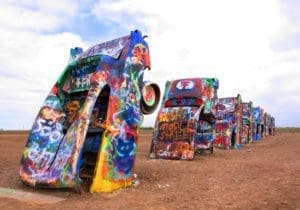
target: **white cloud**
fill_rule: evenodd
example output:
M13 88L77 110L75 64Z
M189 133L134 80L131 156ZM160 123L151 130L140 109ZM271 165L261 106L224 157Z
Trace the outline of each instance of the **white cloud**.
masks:
M280 19L276 10L276 5L270 1L242 1L191 1L187 2L179 1L172 1L172 3L165 1L137 1L133 3L130 1L117 1L115 4L110 1L100 1L97 7L95 7L95 13L104 20L113 21L120 20L119 17L131 15L133 17L137 14L144 13L143 18L134 18L134 21L147 26L147 33L150 35L149 40L152 54L152 58L154 68L159 67L163 75L172 73L173 77L183 76L188 72L193 75L218 75L226 73L236 72L237 70L250 73L253 68L265 65L272 61L273 53L269 47L269 39L278 28L278 24Z
M34 11L33 9L10 4L12 2L6 2L6 4L2 2L0 12L0 85L0 105L0 110L4 118L0 122L0 128L13 129L27 129L31 127L33 120L39 108L50 89L67 64L69 56L69 49L76 46L87 48L86 42L80 37L71 33L63 33L43 34L39 31L50 31L55 28L60 27L62 23L60 20L69 18L65 16L60 16L56 14L52 16L42 11ZM53 5L43 5L43 9L53 11Z
M77 11L79 6L78 1L66 0L31 0L31 5L33 5L37 7L41 12L58 13L70 16L73 16ZM27 0L23 1L26 5Z
M281 29L279 33L278 32L272 41L272 47L275 51L280 52L291 51L296 50L300 50L300 30L299 26L300 22L299 14L300 10L300 1L288 0L281 0L277 2L280 4L280 9L281 13L285 16L282 19Z
M0 5L1 10L0 8L1 13L0 18L0 24L1 28L4 27L12 28L16 29L39 30L52 30L57 27L57 25L61 24L61 19L60 21L59 17L47 15L39 11L36 11L25 9L17 5L8 4L7 2L1 2Z
M76 46L84 47L86 49L86 43L79 37L73 34L66 33L51 35L41 35L30 33L21 33L23 40L34 40L34 42L23 42L19 40L16 40L9 45L7 40L0 36L0 43L6 43L5 53L0 53L0 62L2 66L0 70L0 96L1 94L0 103L4 105L0 107L0 113L10 113L12 117L16 115L15 111L8 111L15 107L15 110L22 110L23 114L30 116L31 121L37 113L39 107L48 93L50 89L67 64L69 56L69 49ZM21 124L27 127L32 125L27 123L28 119ZM1 121L0 127L3 126L7 126L4 121ZM12 31L10 38L15 39L16 37ZM10 72L8 76L5 76L9 73L2 73L3 69Z

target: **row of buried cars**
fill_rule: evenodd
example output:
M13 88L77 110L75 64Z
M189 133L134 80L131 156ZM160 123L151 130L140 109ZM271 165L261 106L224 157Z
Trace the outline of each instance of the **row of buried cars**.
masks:
M23 183L34 187L47 188L71 188L80 192L87 186L90 192L110 192L119 188L131 186L134 182L134 175L133 171L138 144L138 130L142 124L144 115L153 113L159 105L160 97L160 89L158 85L149 81L144 81L143 77L146 69L151 69L149 48L145 38L140 31L136 30L126 36L95 45L85 51L78 47L71 49L69 62L51 89L35 118L22 155L19 173ZM164 94L155 124L151 143L150 158L183 159L193 159L195 154L201 153L207 149L213 154L214 146L225 148L233 147L238 148L242 144L263 138L267 134L274 134L274 119L265 114L260 108L252 108L252 103L242 103L241 97L222 99L217 97L217 91L219 87L219 81L214 78L191 78L166 82Z
M266 112L259 106L254 107L252 102L243 102L240 94L234 97L218 98L217 91L219 87L219 81L215 78L187 78L167 82L163 99L155 124L150 154L150 158L183 159L193 159L196 153L202 153L207 150L213 154L214 147L226 149L235 148L241 148L243 144L255 142L267 136L275 134L275 118Z

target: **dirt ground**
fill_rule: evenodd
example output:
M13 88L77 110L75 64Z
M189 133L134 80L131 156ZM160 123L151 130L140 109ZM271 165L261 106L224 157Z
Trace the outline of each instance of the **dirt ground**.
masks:
M158 160L148 159L151 137L151 132L140 132L139 139L138 152L136 160L135 172L138 176L139 185L109 193L91 194L87 192L80 195L71 190L58 190L36 189L22 185L18 175L19 163L23 149L27 139L27 133L0 133L0 187L12 190L22 190L26 192L37 192L41 194L54 196L66 199L60 202L49 204L38 204L33 201L22 202L18 200L4 197L3 192L0 198L0 209L154 209L221 209L225 208L244 209L300 209L300 132L279 132L276 136L268 137L262 141L246 145L240 150L220 150L216 149L213 155L206 154L196 157L194 161Z

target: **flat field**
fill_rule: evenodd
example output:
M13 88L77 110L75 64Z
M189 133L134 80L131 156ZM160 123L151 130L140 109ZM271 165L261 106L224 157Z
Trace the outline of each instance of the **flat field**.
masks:
M91 194L85 191L81 195L71 190L66 189L62 190L36 189L23 185L19 178L18 171L19 164L28 133L16 131L10 132L0 132L0 209L154 209L221 209L225 208L244 209L300 209L300 129L278 129L277 134L251 144L246 144L241 150L225 150L215 149L215 153L199 155L192 161L164 160L154 160L148 158L151 140L151 130L140 131L139 141L135 167L135 172L138 176L139 185L107 193ZM49 203L39 202L39 196L29 196L33 193L37 195L42 195L49 198ZM50 197L62 198L61 202L51 203ZM20 192L22 192L21 197L26 199L20 199Z

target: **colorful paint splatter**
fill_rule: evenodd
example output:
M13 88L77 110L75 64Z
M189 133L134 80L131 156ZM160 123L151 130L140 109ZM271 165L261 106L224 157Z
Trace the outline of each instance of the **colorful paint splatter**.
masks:
M236 148L240 148L241 143L240 140L240 129L242 125L242 104L241 106L242 101L241 97L238 93L237 97L233 97L221 98L218 99L218 103L216 105L216 137L214 142L214 146L219 148L228 149L232 147Z
M253 135L252 137L253 141L261 140L262 136L263 123L262 118L263 113L263 109L262 109L259 107L254 107L253 110Z
M79 188L82 181L87 179L91 181L90 192L110 191L132 185L133 177L133 170L137 148L137 132L143 120L143 114L149 114L154 111L158 103L160 95L159 88L156 84L149 82L143 84L143 75L146 68L150 69L150 58L148 46L140 31L133 31L130 35L94 46L84 52L79 48L71 49L71 57L68 65L50 92L35 120L22 156L20 171L21 180L27 184L39 187L66 188Z
M240 129L240 133L241 143L243 144L252 142L252 112L253 106L251 101L249 102L243 102L242 105L242 128Z
M193 159L195 151L200 152L208 148L213 153L213 143L215 132L215 114L214 105L217 98L218 80L213 78L189 78L187 79L182 79L166 82L164 95L160 111L158 112L157 119L155 124L150 152L150 158L179 159Z
M270 115L269 113L265 113L264 116L265 130L265 134L266 136L270 135L274 135L275 133L275 118Z

